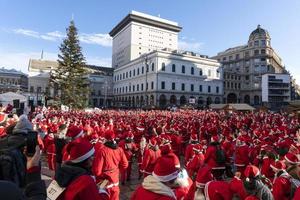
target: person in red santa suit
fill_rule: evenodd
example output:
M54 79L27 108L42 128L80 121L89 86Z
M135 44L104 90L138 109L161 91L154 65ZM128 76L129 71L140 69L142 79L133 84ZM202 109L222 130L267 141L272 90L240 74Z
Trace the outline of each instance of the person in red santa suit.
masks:
M211 181L213 180L213 176L211 172L211 166L210 168L207 164L199 169L197 174L196 179L193 184L190 188L187 194L184 199L185 200L192 200L196 199L199 200L203 200L205 199L204 192L204 188L207 182Z
M274 197L274 200L287 200L291 199L291 185L290 178L289 174L285 171L286 166L284 162L282 161L277 161L273 163L270 166L275 173L275 177L273 182L272 193Z
M138 179L140 180L143 175L142 169L142 165L145 152L147 148L147 142L145 137L142 137L139 144L139 148L137 156L138 166L139 171L139 175Z
M252 165L247 165L244 171L245 180L244 181L244 186L246 191L249 197L250 196L255 197L262 200L272 200L274 199L270 189L262 182L260 174L260 171L256 166ZM247 196L246 200L248 198Z
M211 181L206 184L204 189L205 197L206 199L213 200L232 200L233 194L231 190L230 189L229 183L228 183L225 181Z
M147 149L145 149L145 151L142 163L141 169L144 174L144 178L148 176L149 175L151 175L153 171L157 160L161 155L161 153L157 143L157 140L154 138L152 138L151 140L150 138Z
M239 136L236 141L235 157L234 164L238 172L241 172L242 177L243 177L244 171L246 167L249 163L249 148L244 137L243 136Z
M201 168L204 164L204 156L202 146L199 144L193 147L194 154L192 158L187 162L186 167L187 170L190 177L194 180L193 178L197 173L200 167Z
M110 195L110 200L118 200L120 191L119 188L119 176L120 170L125 170L128 166L128 161L124 152L122 148L118 147L118 146L115 140L115 133L110 129L106 131L105 136L106 141L100 151L96 155L93 164L93 171L96 178L97 182L108 181L108 183L106 187Z
M189 162L191 158L192 158L194 154L194 149L193 151L194 146L198 145L199 143L198 137L197 134L192 134L190 138L190 141L185 150L185 163Z
M211 167L212 169L213 176L217 178L217 177L221 177L224 173L225 169L225 165L226 157L225 158L224 157L222 162L217 160L217 150L224 151L221 146L219 140L218 136L212 136L210 145L208 147L205 153L205 156L204 163ZM225 152L223 155L225 156Z
M300 180L300 169L299 165L300 163L298 158L297 155L296 155L292 153L288 152L284 157L285 158L286 170L289 175L293 178L297 180Z
M47 155L48 164L48 168L51 170L55 170L56 168L56 157L55 142L53 130L50 128L47 135L45 137L43 142L44 144L44 149Z
M126 180L129 181L130 181L131 175L132 165L133 159L138 149L137 145L134 142L134 136L132 132L127 132L129 133L126 133L125 139L120 142L119 145L124 151L125 154L128 161L128 165L127 169L121 170L121 181L122 185L124 185Z
M238 199L243 200L247 197L247 193L246 192L243 184L243 180L241 178L241 172L236 172L234 177L231 180L229 184L230 185L230 189L233 194L233 199Z
M86 140L82 138L78 138L66 145L66 151L68 154L68 158L61 166L57 171L55 176L55 180L59 186L59 187L64 188L62 193L58 196L57 200L84 200L88 199L103 200L109 200L107 191L103 189L99 189L95 182L94 178L91 175L91 168L93 160L93 156L95 151L92 145Z
M180 169L180 165L178 157L172 152L162 156L158 159L154 169L153 173L145 178L141 186L138 187L131 197L131 200L141 200L139 199L148 200L158 199L163 200L171 200L182 199L182 197L176 188L189 185L188 179L184 179L182 182L182 172Z

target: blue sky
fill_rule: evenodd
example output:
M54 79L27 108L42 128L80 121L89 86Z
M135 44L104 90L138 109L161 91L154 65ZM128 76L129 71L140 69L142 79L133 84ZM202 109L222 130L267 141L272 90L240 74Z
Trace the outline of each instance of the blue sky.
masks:
M269 31L272 39L272 46L282 58L287 68L300 84L300 1L296 0L183 0L178 0L93 0L0 0L0 67L15 68L26 72L29 58L39 58L42 50L44 51L44 59L56 59L58 49L70 20L73 15L80 34L82 47L88 63L109 66L111 61L111 40L107 34L120 20L132 10L143 12L178 22L183 29L179 36L180 48L188 49L212 56L230 47L246 44L250 33L255 29L258 24Z

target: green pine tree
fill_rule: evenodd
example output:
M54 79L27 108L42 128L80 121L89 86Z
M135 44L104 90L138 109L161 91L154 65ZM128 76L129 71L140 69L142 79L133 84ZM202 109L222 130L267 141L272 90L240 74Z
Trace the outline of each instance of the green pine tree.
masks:
M69 106L73 108L83 108L88 105L89 87L88 76L88 72L86 68L85 59L82 53L82 51L78 37L78 33L73 20L72 20L69 26L66 30L67 36L63 41L59 48L61 53L58 56L59 67L53 71L50 76L50 81L51 85L56 85L60 93L60 100L62 104Z

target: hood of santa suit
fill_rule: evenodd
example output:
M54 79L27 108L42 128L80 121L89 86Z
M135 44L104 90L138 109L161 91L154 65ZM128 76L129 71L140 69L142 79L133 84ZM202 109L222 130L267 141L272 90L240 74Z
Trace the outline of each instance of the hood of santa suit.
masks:
M83 168L75 166L74 166L69 163L70 164L62 164L60 168L59 167L55 174L55 179L59 185L59 186L64 187L68 186L70 183L78 177L82 175L89 174L87 170Z
M173 198L176 199L176 197L172 189L161 182L155 177L151 175L148 175L144 180L142 184L143 188L154 193L159 194L164 196L168 196Z

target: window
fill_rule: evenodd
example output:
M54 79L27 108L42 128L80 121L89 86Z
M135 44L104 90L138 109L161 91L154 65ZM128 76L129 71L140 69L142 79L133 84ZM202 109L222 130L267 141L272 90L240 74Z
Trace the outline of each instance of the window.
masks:
M255 50L254 53L254 55L259 55L259 50Z
M162 71L165 71L165 63L162 63Z
M249 57L249 52L247 52L249 51L245 52L245 57Z
M37 87L37 93L41 93L42 89L41 87Z
M146 84L146 92L148 89L148 81Z
M133 85L133 92L135 92L135 85Z
M199 92L202 92L202 85L199 85Z
M133 76L132 75L131 69L129 72L129 77Z
M194 90L194 86L195 85L191 84L190 89L193 93Z
M141 91L145 90L144 89L144 87L142 86L144 86L142 82L141 87Z
M135 76L135 68L133 71L133 76Z
M261 46L265 46L266 44L266 40L261 40Z
M161 83L161 89L165 89L165 82L163 80Z
M172 84L172 90L175 90L176 89L176 85L174 81Z
M259 41L254 41L254 46L258 46L259 45Z
M139 84L137 84L137 88L136 88L138 92L139 90Z
M238 84L238 88L240 89L241 88L241 84L239 82Z
M191 67L191 74L194 75L194 67Z
M129 92L131 92L131 85L129 85ZM138 90L137 89L137 91L138 91Z
M185 67L186 66L182 65L182 73L185 73Z
M219 88L220 87L216 86L216 93L219 93Z
M199 75L202 76L203 74L203 73L202 69L199 69Z
M239 58L239 54L236 54L236 60L240 59Z
M229 56L229 60L231 61L233 57L231 56Z
M125 79L125 73L123 73L123 79Z
M146 73L149 72L149 65L147 63L146 68Z
M142 72L140 73L144 74L144 67L142 67Z
M126 94L128 90L128 89L127 85L125 88Z
M211 86L208 86L208 93L212 92L211 91Z
M266 50L264 49L262 49L261 52L261 54L266 54Z
M154 82L152 80L151 84L151 88L153 91L154 87Z
M128 78L128 72L126 72L126 78Z
M185 91L185 84L183 82L181 85L181 90L184 91Z
M211 75L211 70L209 68L208 73L209 78Z
M32 86L30 86L30 92L33 93L34 91L34 87Z
M152 63L152 71L154 71L155 65L156 64Z
M226 57L223 57L223 61L226 61Z
M176 72L176 65L174 64L172 64L172 72Z
M137 71L137 75L139 75L140 71L138 67Z

